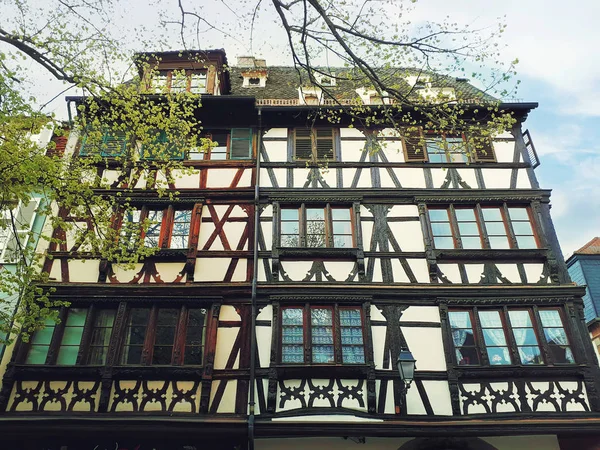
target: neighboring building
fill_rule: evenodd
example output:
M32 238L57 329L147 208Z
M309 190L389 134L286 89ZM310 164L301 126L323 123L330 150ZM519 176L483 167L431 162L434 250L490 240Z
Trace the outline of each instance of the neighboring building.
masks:
M586 291L583 297L585 318L587 322L594 343L600 352L600 237L596 237L574 253L567 260L567 267L572 280L577 284L581 286L586 286Z
M182 149L192 173L175 174L170 188L179 191L176 203L157 196L149 179L133 164L129 178L117 178L109 163L100 164L97 173L114 182L110 195L133 185L129 198L139 213L115 218L116 227L150 218L158 224L146 233L145 243L161 249L130 271L80 250L75 242L50 247L46 264L56 297L72 303L60 311L61 321L17 345L6 370L0 395L0 428L6 448L69 450L80 449L301 449L421 449L592 449L600 439L600 371L585 325L582 297L585 289L571 284L549 214L550 191L538 187L529 135L522 132L523 121L537 103L506 103L501 108L513 113L518 123L470 160L451 150L463 135L427 136L425 147L385 127L359 129L344 112L348 107L324 100L319 88L296 86L292 68L268 67L263 61L246 58L228 72L224 50L191 53L206 58L203 64L189 62L187 53L162 53L157 85L204 93L197 114L204 126L202 133L217 143L210 150ZM480 93L464 80L420 81L425 96L440 90L462 102L467 116L478 107L468 101ZM348 91L331 76L330 86L348 106L362 100L374 109L389 101L366 89ZM395 362L404 347L416 358L415 378L406 393ZM85 157L85 146L73 132L65 151ZM327 107L341 112L335 125L313 113ZM185 69L187 83L173 83L174 69ZM133 142L119 146L136 158ZM83 220L60 211L66 220Z

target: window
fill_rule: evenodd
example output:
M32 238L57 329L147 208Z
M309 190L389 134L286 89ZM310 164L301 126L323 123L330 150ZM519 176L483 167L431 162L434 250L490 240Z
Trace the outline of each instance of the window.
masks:
M428 161L433 163L456 162L464 163L469 161L466 151L466 146L462 137L458 136L458 137L445 136L443 137L427 137L425 141Z
M154 131L150 136L151 143L140 146L140 158L143 160L182 160L185 156L185 151L182 149L183 143L172 142L165 131Z
M511 249L533 249L539 247L532 223L532 219L528 207L508 207L505 203L503 206L482 206L474 208L470 207L452 206L445 208L429 208L429 218L435 248L440 249L460 248L465 249Z
M108 158L122 156L126 154L128 141L126 133L123 131L105 128L102 132L99 140L91 137L92 131L84 132L79 153L80 156L100 155L102 157L106 157Z
M298 128L294 130L294 160L335 160L335 134L333 129L329 128Z
M403 149L406 162L454 163L466 163L470 161L485 162L495 162L496 160L491 140L487 138L464 134L447 134L443 133L437 135L425 133L421 126L403 129L402 134Z
M354 236L354 228L352 218L351 209L347 207L340 207L328 205L323 206L309 205L302 204L298 207L281 206L280 223L280 246L285 247L306 247L317 248L321 247L352 248L356 246Z
M35 220L36 215L36 211L39 205L40 199L32 199L26 204L19 202L16 207L11 210L6 209L0 212L0 263L13 263L17 261L20 255L19 248L24 248L28 245L29 236Z
M190 92L196 94L207 93L207 72L204 70L195 71L189 70L160 70L153 73L152 83L152 87L155 93L174 92L172 93Z
M572 352L559 309L528 309L519 308L497 309L481 309L475 310L452 310L448 312L449 327L455 352L455 362L459 365L530 365L553 364L574 364L575 360ZM548 360L544 359L542 349L547 350L543 353L548 354Z
M122 345L120 364L128 365L202 365L204 354L204 333L206 322L206 309L198 308L174 307L164 308L139 308L135 307L129 310L126 324L124 341Z
M251 159L253 155L253 133L251 128L235 128L230 130L223 130L205 131L202 136L212 141L212 145L208 148L204 147L198 147L190 150L188 159L193 160L226 160Z
M165 209L157 210L144 207L140 209L132 209L124 212L121 220L120 239L125 242L131 247L137 245L138 240L142 239L146 247L154 247L176 249L188 249L189 245L189 236L191 227L192 213L192 209L176 209L171 206Z
M365 358L362 310L357 307L345 307L337 306L320 306L288 307L282 308L281 319L281 362L285 364L365 364ZM338 322L340 327L335 327Z
M47 319L45 328L37 331L32 335L25 360L25 364L88 365L101 365L105 364L115 316L115 309L96 309L91 311L86 308L69 308L61 317L61 322L57 325L53 320ZM83 342L84 331L86 323L90 324L89 342ZM49 352L54 345L54 351ZM90 313L92 317L88 320Z

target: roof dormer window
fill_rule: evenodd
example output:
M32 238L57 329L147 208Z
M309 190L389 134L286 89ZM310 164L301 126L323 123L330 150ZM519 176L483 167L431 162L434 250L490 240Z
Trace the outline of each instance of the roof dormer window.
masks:
M256 77L252 77L251 79L250 77L248 81L249 85L255 85L253 86L260 85L260 78Z
M151 90L158 94L168 92L175 93L190 92L196 94L207 93L207 74L206 70L160 70L153 73L151 84Z
M248 88L265 88L268 76L268 73L266 69L258 68L253 68L245 70L241 73L243 80L242 86Z
M318 81L320 85L328 87L335 86L336 86L336 80L334 72L330 75L322 74L317 75L317 81Z

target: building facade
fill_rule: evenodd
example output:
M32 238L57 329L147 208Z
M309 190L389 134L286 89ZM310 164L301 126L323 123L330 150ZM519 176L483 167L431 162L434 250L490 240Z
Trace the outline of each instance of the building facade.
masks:
M573 253L566 261L570 277L576 283L581 286L586 286L586 291L583 297L585 317L589 328L594 345L598 349L600 345L600 242L600 238L596 237L581 248Z
M108 196L126 190L135 213L115 216L114 227L151 221L143 243L160 249L130 270L86 252L67 235L62 244L50 244L44 270L49 272L54 296L71 303L60 311L61 321L16 344L3 360L0 426L10 448L78 450L83 449L317 448L438 449L592 449L600 435L599 377L597 359L586 329L582 298L585 289L571 284L549 214L550 191L538 186L529 135L522 132L523 122L536 103L501 104L518 119L514 127L469 157L453 150L464 135L424 135L416 143L383 123L372 127L357 127L347 109L358 99L374 110L389 101L364 88L350 100L341 91L337 104L324 99L319 89L294 85L291 68L267 67L264 61L246 58L228 72L223 50L202 52L202 65L177 52L163 54L152 86L204 94L197 113L212 147L183 149L185 170L174 174L168 188L179 192L176 202L155 192L152 171L132 165L126 178L117 176L109 163L99 164L98 175L113 182ZM406 391L395 362L402 349L409 349L417 360L414 380ZM421 88L461 96L478 92L460 78L438 86L428 82ZM66 153L85 158L85 142L73 131L66 146ZM136 160L136 144L124 141L118 145ZM336 110L336 124L314 112ZM184 70L185 82L175 80L173 70ZM86 222L61 210L65 220ZM477 114L467 103L464 114ZM327 82L336 90L334 73Z

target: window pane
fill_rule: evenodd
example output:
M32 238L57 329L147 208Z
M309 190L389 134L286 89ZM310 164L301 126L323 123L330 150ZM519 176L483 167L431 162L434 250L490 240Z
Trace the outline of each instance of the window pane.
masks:
M125 342L121 358L121 364L140 364L150 311L149 309L135 308L130 310L125 335Z
M561 327L563 326L559 311L555 310L539 310L539 314L543 327Z
M449 221L449 219L448 214L446 210L434 209L429 209L429 214L431 222L432 221L440 221L444 222L445 221Z
M498 236L506 236L506 230L505 226L503 222L488 222L486 221L485 225L488 235L493 236L491 235Z
M26 359L25 364L45 364L49 348L49 346L45 345L31 345Z
M519 249L532 249L537 248L537 244L535 238L532 236L516 236L517 244Z
M483 216L485 221L502 221L502 215L499 208L483 208L482 210Z
M436 248L441 249L450 249L454 248L454 241L452 237L434 237L434 244Z
M528 222L517 222L513 221L512 223L513 229L516 235L533 235L533 231L530 223Z
M335 220L341 220L350 221L351 217L349 209L336 208L332 208L331 212L332 214L332 219Z
M299 220L299 211L296 209L281 209L281 217L282 221L285 220L292 220L296 221Z
M105 364L115 315L115 310L99 310L96 314L91 338L87 364L97 365L101 365Z
M502 328L502 321L500 315L498 311L479 311L479 317L482 327L488 328Z
M299 245L299 237L296 235L282 235L281 238L281 245L285 247L298 247Z
M311 220L324 221L325 216L324 209L322 208L306 208L306 216L307 220Z
M489 329L482 329L485 343L488 346L499 346L506 345L506 340L504 332L505 331L501 328L496 329L493 328Z
M448 313L451 328L471 328L471 321L469 312L465 311L452 311Z
M524 310L520 311L513 311L508 311L510 322L513 327L532 327L532 324L529 312Z
M504 347L488 347L487 350L488 358L491 365L507 365L511 364L510 354L509 353L508 348Z
M522 220L529 221L529 216L526 208L508 208L509 214L511 220Z
M330 363L334 362L334 354L332 316L332 310L321 308L311 308L312 354L312 359L314 363Z
M479 229L476 222L459 222L458 225L461 236L470 235L479 236Z
M482 249L481 240L479 237L462 237L461 239L462 243L462 247L465 249Z
M471 317L469 312L465 311L450 311L448 315L450 323L453 342L455 349L456 360L458 365L476 365L480 364L479 355L471 323Z
M489 238L490 246L492 249L509 249L510 247L509 242L507 237L494 236L490 236Z
M170 248L179 249L184 249L188 247L188 241L190 229L192 212L189 210L174 211L174 217L172 233L171 237Z
M351 222L334 221L333 224L333 233L336 234L347 234L351 235L352 233L352 229Z
M79 349L81 342L85 322L87 315L87 309L74 308L69 310L62 337L60 346L58 352L56 363L59 365L74 365L76 362Z
M304 363L304 354L303 313L302 308L284 308L282 311L282 363Z
M473 223L476 219L474 210L470 209L455 209L455 213L458 221L473 221Z
M298 234L299 230L299 223L297 222L293 222L289 221L291 222L282 222L281 225L281 230L282 234Z
M521 363L526 365L543 364L543 359L542 359L539 347L518 347Z
M534 328L514 328L513 331L517 345L537 345L538 343L537 338L533 329Z
M147 219L148 228L145 233L144 244L147 247L158 247L159 243L160 234L163 214L163 211L149 211L146 221Z
M204 330L206 318L206 309L200 309L197 308L188 310L188 319L186 331L186 338L184 360L184 364L189 365L203 365L203 359L204 335Z
M439 222L433 222L431 223L433 235L436 236L452 236L451 228L449 223Z
M353 243L352 236L342 235L344 236L334 236L334 247L337 248L351 248L353 247Z
M341 331L342 357L343 363L350 364L361 364L365 362L364 355L363 330L362 327L362 317L360 309L355 309L345 308L339 310Z

